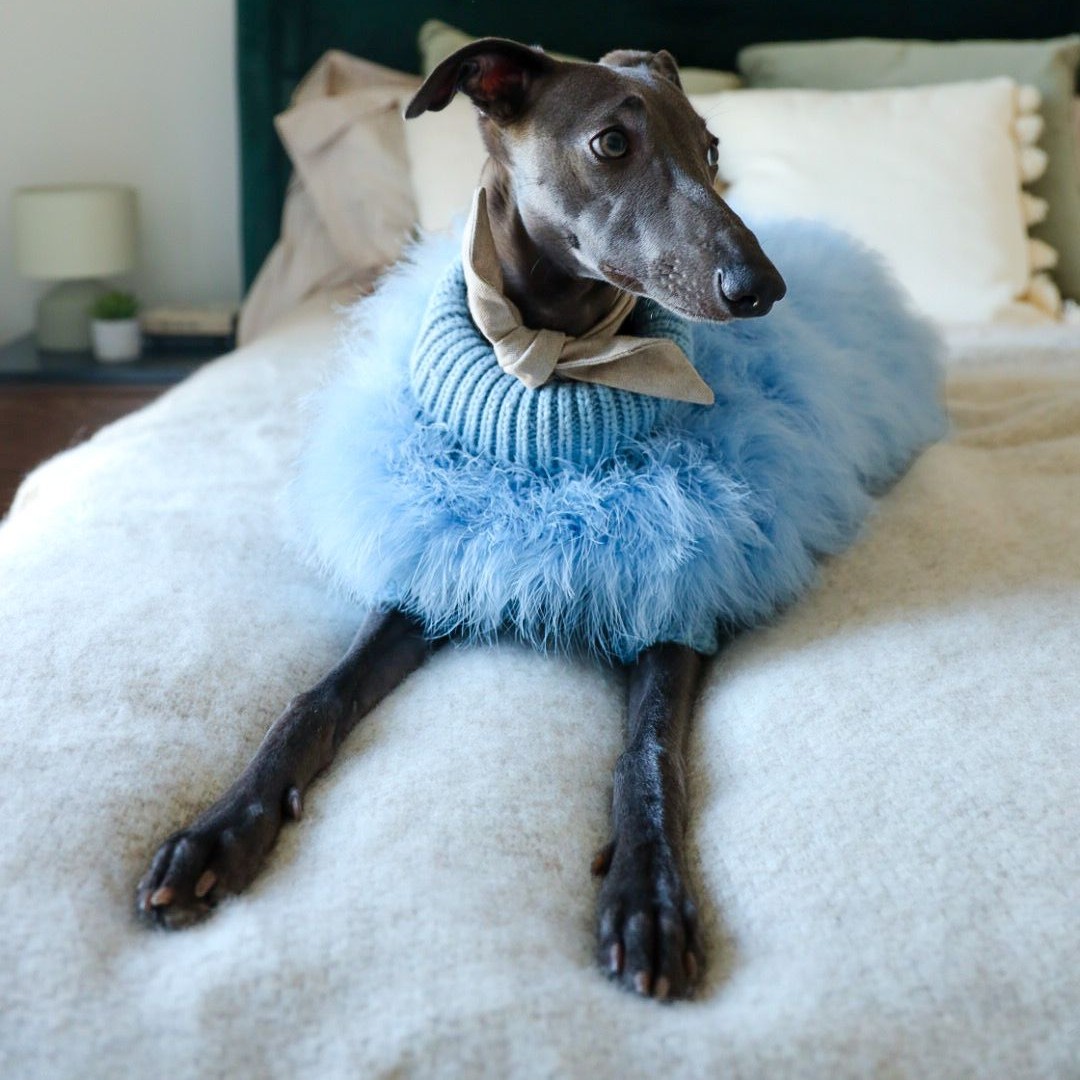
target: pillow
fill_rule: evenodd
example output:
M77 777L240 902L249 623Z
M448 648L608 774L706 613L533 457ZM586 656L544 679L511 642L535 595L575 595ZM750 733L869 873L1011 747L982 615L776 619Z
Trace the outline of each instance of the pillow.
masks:
M884 253L922 311L949 323L997 318L1039 318L1058 310L1058 294L1040 270L1054 257L1044 245L1029 245L1024 220L1039 215L1038 200L1021 200L1019 165L1034 176L1042 160L1038 150L1018 146L1017 125L1029 141L1037 131L1037 117L1021 117L1020 94L1012 81L1002 79L976 84L840 94L810 91L739 91L690 97L720 139L721 173L732 184L724 195L751 217L817 217L846 229ZM425 114L405 125L406 146L420 222L427 230L443 229L466 211L486 156L471 103L460 95L441 113Z
M404 122L404 141L419 225L427 231L438 231L450 227L456 217L466 215L483 166L488 155L480 135L475 107L465 95L459 94L440 112L426 112L415 118Z
M423 72L426 77L443 60L457 50L474 41L476 37L438 20L432 19L422 24L418 37ZM680 76L687 93L706 93L738 88L741 84L740 77L731 72L689 67L680 67ZM554 52L550 56L563 60L582 61L580 57ZM613 43L612 48L619 47L619 43Z
M1061 300L1043 271L1054 262L1051 248L1027 237L1026 222L1046 209L1038 200L1022 198L1021 180L1034 178L1045 165L1045 155L1029 144L1038 135L1037 93L1023 92L1009 78L985 81L899 89L844 92L805 90L748 90L697 98L694 103L720 139L720 173L730 185L724 196L750 218L806 216L832 223L881 251L922 312L948 324L1014 318L1039 319L1058 312Z
M238 340L241 344L253 339L281 314L311 294L352 281L371 281L378 271L397 258L417 217L405 153L402 111L421 79L334 51L326 53L295 89L290 108L274 121L295 170L283 208L282 233L252 285L241 311Z
M1044 175L1031 190L1049 203L1046 219L1032 233L1058 250L1060 260L1054 274L1062 293L1080 301L1080 155L1073 135L1070 111L1080 56L1080 35L1041 41L984 41L943 43L857 39L826 42L756 45L740 51L737 64L752 88L796 87L843 90L939 83L1004 76L1035 86L1043 96L1042 113L1045 124L1040 144L1050 158Z

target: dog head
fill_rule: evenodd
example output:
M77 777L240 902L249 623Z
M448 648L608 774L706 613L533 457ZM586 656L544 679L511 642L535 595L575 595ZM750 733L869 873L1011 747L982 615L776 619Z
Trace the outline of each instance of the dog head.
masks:
M482 136L506 193L530 238L567 274L606 282L653 300L691 319L716 320L765 315L786 290L783 279L754 236L717 192L717 140L684 94L674 58L665 51L653 53L621 50L607 54L598 64L557 61L536 48L489 37L472 43L440 63L407 106L406 117L444 108L459 91L469 96L479 112Z

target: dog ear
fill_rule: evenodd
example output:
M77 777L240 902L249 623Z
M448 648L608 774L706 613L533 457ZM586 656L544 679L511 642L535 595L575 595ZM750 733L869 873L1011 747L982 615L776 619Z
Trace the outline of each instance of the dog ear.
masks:
M496 122L505 123L520 115L526 104L530 90L536 78L553 69L556 63L540 50L506 39L484 38L465 46L440 63L427 78L405 110L405 118L411 119L427 111L439 111L446 107L458 91L465 93L482 112Z
M615 50L604 55L599 62L607 66L616 67L643 67L669 81L682 90L677 62L671 53L666 50L655 52L628 50Z

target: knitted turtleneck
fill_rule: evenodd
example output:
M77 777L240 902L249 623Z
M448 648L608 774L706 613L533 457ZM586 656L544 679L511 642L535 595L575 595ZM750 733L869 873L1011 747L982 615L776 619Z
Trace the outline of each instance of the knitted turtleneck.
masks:
M535 390L501 369L491 343L478 331L468 309L465 274L457 260L433 290L410 359L410 380L414 392L428 419L445 426L468 451L531 468L551 469L566 464L586 468L610 454L624 439L645 435L677 408L687 408L681 403L602 385L557 379ZM669 337L693 360L693 337L688 322L646 299L639 300L625 327L627 333L643 337Z

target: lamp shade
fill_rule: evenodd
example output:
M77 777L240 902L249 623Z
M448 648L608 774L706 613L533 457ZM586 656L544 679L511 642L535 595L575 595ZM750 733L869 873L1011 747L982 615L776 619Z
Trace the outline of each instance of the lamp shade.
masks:
M32 186L18 189L13 194L14 247L17 267L25 277L52 280L77 279L119 274L131 269L135 260L136 236L136 194L133 188L121 185L81 185Z

